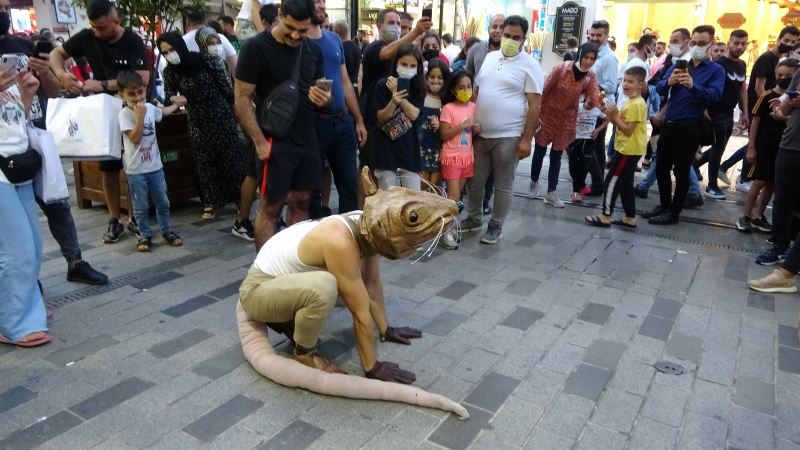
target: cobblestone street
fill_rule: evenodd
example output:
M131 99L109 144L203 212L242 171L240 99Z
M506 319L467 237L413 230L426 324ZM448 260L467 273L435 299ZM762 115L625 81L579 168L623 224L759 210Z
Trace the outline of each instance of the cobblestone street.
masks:
M119 243L104 246L100 239L106 226L104 207L73 209L86 260L111 278L109 285L90 287L64 281L66 266L42 216L45 259L41 273L46 300L56 313L50 324L53 343L33 350L0 345L0 449L249 448L278 449L326 448L571 449L800 449L800 345L797 327L798 295L762 295L748 291L744 281L773 270L752 263L767 235L738 233L732 226L741 208L742 193L729 192L727 201L707 200L704 208L685 211L687 219L677 226L657 228L641 221L637 231L584 226L583 216L596 210L575 205L559 210L527 197L529 162L523 161L517 170L513 208L497 246L479 245L477 233L467 234L459 251L437 250L431 259L382 262L389 323L422 328L424 335L410 346L378 342L379 359L396 362L417 374L416 385L462 403L472 415L466 422L440 411L394 403L339 399L281 387L259 376L243 358L234 315L239 285L255 256L252 244L230 235L235 212L231 207L203 222L198 203L173 205L173 221L186 244L175 249L156 239L151 254L136 253L134 237L128 232ZM324 330L319 350L351 373L362 374L355 349L349 312L338 307ZM680 375L660 372L653 366L663 360L685 368ZM637 199L637 209L651 209L658 197L654 188L648 200ZM289 344L275 339L276 349L285 353ZM562 182L559 190L566 199L570 183Z

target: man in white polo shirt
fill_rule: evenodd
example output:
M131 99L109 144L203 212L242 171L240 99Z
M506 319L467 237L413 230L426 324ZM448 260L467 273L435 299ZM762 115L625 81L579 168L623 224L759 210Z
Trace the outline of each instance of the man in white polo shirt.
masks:
M532 138L539 122L540 103L544 79L541 67L529 54L521 51L528 31L528 21L520 16L509 16L504 22L499 52L491 52L487 54L475 81L476 117L482 129L474 141L475 162L474 175L468 182L468 217L462 224L463 231L478 231L482 229L481 216L483 189L487 177L492 173L495 181L495 197L491 220L481 238L481 243L496 244L502 236L502 225L508 213L513 193L512 189L515 169L518 161L530 155Z
M186 9L185 20L186 24L185 27L186 33L182 36L190 52L201 52L195 39L195 35L198 29L206 25L205 13L195 7ZM223 35L219 35L219 37L225 53L224 58L230 73L234 75L237 61L237 54L236 50L227 38Z

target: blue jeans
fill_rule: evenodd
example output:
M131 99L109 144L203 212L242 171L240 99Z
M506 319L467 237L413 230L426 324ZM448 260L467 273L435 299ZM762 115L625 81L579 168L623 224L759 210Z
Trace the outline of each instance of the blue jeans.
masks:
M559 150L551 149L549 159L550 163L548 171L548 186L547 193L556 191L560 171L561 159L563 155L563 149ZM534 145L533 158L531 168L531 180L537 183L542 167L544 157L547 151L547 146Z
M656 160L652 159L650 168L646 171L645 177L637 186L637 188L642 189L649 190L652 185L656 183ZM697 175L694 169L690 167L690 185L688 194L693 197L702 195Z
M353 119L349 114L345 114L341 118L334 120L316 118L315 124L318 146L323 161L327 159L339 197L339 214L358 209L357 196L357 171L358 165L357 150L358 146Z
M49 228L53 237L59 245L63 256L69 262L81 260L81 253L74 219L70 211L69 199L48 203L44 203L40 198L36 197L36 201L40 208L47 218Z
M42 245L32 184L17 186L4 182L0 182L0 267L0 291L2 295L0 302L0 335L14 341L22 339L30 333L47 330L45 306L37 283L42 257Z
M152 199L156 209L156 214L162 235L168 234L171 230L171 225L169 212L170 206L169 200L167 196L167 189L163 169L160 169L156 171L142 174L128 174L127 177L134 212L134 216L139 226L140 235L143 237L153 238L153 234L149 224L149 200Z

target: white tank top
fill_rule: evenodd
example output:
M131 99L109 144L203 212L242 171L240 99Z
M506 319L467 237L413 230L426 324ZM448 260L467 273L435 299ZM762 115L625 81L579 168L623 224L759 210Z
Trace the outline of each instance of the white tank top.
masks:
M263 273L275 277L304 272L321 271L325 269L303 263L298 256L298 247L303 238L323 221L309 221L295 224L281 231L268 240L258 253L253 265ZM335 214L322 220L338 220L347 225L346 219Z

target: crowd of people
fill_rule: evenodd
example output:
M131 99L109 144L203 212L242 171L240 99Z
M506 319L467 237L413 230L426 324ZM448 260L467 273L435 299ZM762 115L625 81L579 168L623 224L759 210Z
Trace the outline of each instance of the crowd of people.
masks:
M502 238L518 161L532 155L529 196L559 209L566 205L556 192L561 164L567 152L573 204L593 195L602 198L602 212L585 217L587 225L637 228L636 197L647 197L653 183L659 188L659 206L639 215L654 225L678 224L682 208L703 205L703 198L725 199L720 182L748 192L737 229L771 233L770 247L756 259L757 264L782 266L768 277L748 282L751 288L768 292L795 292L793 277L800 267L800 246L790 247L797 230L793 213L800 192L791 182L792 169L799 164L800 138L795 51L800 33L793 25L782 29L774 46L754 63L748 83L743 54L749 42L746 30L733 30L723 43L712 25L675 29L665 42L648 30L628 46L628 60L620 64L609 40L610 23L593 21L582 43L578 36L569 39L563 60L545 75L537 60L524 50L530 26L524 17L496 15L489 19L488 39L467 38L458 47L450 35L439 36L428 17L417 19L391 8L378 11L374 42L361 31L353 38L345 21L329 22L324 0L285 0L279 8L267 0L246 0L238 16L209 21L201 10L187 9L182 34L164 33L149 51L140 37L122 25L112 1L92 0L86 10L92 28L81 31L49 53L35 54L32 41L9 34L9 0L0 0L0 52L29 55L27 69L0 74L3 107L18 112L15 120L4 119L0 157L7 158L27 151L26 116L42 128L46 100L62 92L119 94L125 103L119 119L125 151L122 159L100 162L109 220L103 242L117 243L127 230L135 236L137 251L150 251L154 241L148 215L152 200L165 243L176 247L184 242L170 224L167 189L155 134L155 122L181 108L186 110L202 219L212 219L220 208L236 203L238 213L231 232L261 248L282 226L331 215L330 192L336 185L339 215L361 209L364 199L358 181L358 166L369 166L378 186L442 192L467 213L457 229L446 230L439 243L448 250L458 248L463 233L481 231L480 243L495 244ZM11 238L0 239L0 286L9 288L11 302L0 306L0 339L21 345L36 345L47 342L45 311L37 282L41 242L31 204L38 202L68 264L67 280L103 285L109 279L82 260L68 201L49 203L34 198L29 181L15 182L0 172L0 203ZM278 130L266 125L289 85L298 92L290 121ZM721 159L733 131L735 113L749 134L749 143L723 163ZM133 206L129 220L120 216L120 170L125 172ZM742 178L734 183L727 173L741 159ZM540 173L549 152L546 190L540 186ZM252 223L250 210L260 189L259 209ZM700 167L707 162L706 187L702 191ZM614 217L615 199L619 198L625 215ZM641 169L645 175L636 185L635 174ZM771 200L771 224L765 213ZM4 270L13 259L15 272Z

